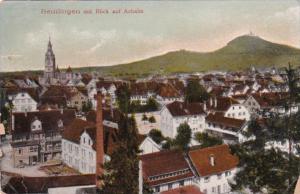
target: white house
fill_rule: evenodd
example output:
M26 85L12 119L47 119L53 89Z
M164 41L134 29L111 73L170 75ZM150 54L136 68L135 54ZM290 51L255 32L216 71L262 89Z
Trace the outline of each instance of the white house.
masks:
M206 115L201 104L199 103L187 103L175 101L175 102L169 104L164 106L161 111L161 129L162 133L164 136L174 138L177 134L177 128L178 128L180 124L182 124L186 122L190 127L192 129L192 133L201 132L205 129L205 117Z
M237 166L239 162L238 158L230 153L229 145L222 144L217 146L200 149L191 150L188 154L192 165L196 171L196 176L194 180L198 186L204 194L210 194L229 193L231 192L231 188L228 182L233 179L237 171Z
M89 122L79 119L75 119L64 131L62 136L62 159L65 164L77 170L81 173L86 174L90 174L95 173L96 169L96 165L95 134L95 128L93 123Z
M13 112L23 112L36 111L37 109L37 104L36 100L32 97L26 92L20 92L15 95L11 95L9 96L9 100L11 100L13 105Z
M224 144L216 146L201 149L197 148L192 148L186 155L177 150L167 150L144 155L140 156L142 173L140 175L143 179L153 190L157 194L165 191L169 191L177 188L192 185L197 186L204 194L217 194L230 193L231 189L229 182L235 175L237 170L237 166L239 162L238 158L230 153L229 145Z
M148 136L142 141L142 142L139 146L139 148L141 151L140 155L141 154L147 154L155 152L159 152L161 150L161 146L159 145L155 142Z
M191 167L188 162L184 156L181 151L175 150L167 150L163 151L147 154L142 155L139 157L141 161L141 169L142 173L139 175L142 180L148 184L150 188L154 191L155 194L165 191L184 186L188 185L192 185L195 175L194 175Z
M184 100L184 98L176 88L170 84L166 84L162 86L161 86L156 96L156 98L157 102L161 104L161 105L165 105L176 101L180 101L183 102Z
M205 132L209 133L209 134L217 136L221 138L222 138L225 143L232 143L243 142L247 140L249 138L244 137L243 132L247 132L248 122L245 120L237 119L226 117L225 117L221 114L209 114L206 118L206 123Z
M251 116L249 111L244 104L241 104L236 100L230 97L219 97L217 98L210 98L207 103L206 101L207 108L209 113L221 113L226 117L245 120L249 121Z

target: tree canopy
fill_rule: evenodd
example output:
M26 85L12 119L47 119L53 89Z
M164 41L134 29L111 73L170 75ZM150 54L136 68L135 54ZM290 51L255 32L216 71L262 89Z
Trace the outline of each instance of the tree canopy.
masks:
M138 135L136 125L134 117L127 117L127 115L122 115L119 124L118 139L116 148L113 152L111 156L111 160L104 164L105 173L103 177L103 188L100 189L101 193L108 194L114 193L115 194L127 194L129 193L134 194L138 194L138 174L139 170L138 163L138 152L139 154ZM123 177L126 176L126 178Z
M188 149L190 141L191 141L192 134L190 126L185 122L185 123L180 124L178 128L177 129L177 134L174 141L176 147L184 151L186 151Z
M209 94L208 94L203 86L199 84L199 82L195 80L190 80L192 81L189 81L186 88L185 97L185 101L190 103L197 102L202 102L208 99L209 98Z

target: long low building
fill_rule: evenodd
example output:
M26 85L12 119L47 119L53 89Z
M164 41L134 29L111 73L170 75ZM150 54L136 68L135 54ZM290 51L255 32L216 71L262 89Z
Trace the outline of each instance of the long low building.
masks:
M162 192L191 185L197 186L204 194L229 193L231 190L229 181L235 176L239 159L230 153L229 146L225 144L202 149L196 148L192 148L188 153L184 153L178 150L171 150L148 154L141 156L140 158L142 165L142 173L143 179L153 190L156 193Z

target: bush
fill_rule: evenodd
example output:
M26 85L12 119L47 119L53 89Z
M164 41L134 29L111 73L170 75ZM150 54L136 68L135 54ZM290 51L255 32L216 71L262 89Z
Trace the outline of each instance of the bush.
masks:
M149 119L150 124L151 123L155 123L156 121L155 117L152 115Z
M164 139L164 138L160 130L156 129L152 129L149 133L149 137L153 139L151 140L153 140L158 144L160 144Z

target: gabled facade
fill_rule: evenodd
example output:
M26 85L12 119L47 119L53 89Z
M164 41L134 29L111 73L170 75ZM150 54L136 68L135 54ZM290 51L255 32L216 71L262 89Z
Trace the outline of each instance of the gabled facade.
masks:
M161 150L161 146L159 145L155 142L148 136L142 141L142 142L139 146L139 148L141 151L140 155L152 153L155 152L159 152Z
M75 110L49 110L47 111L40 111L20 113L13 113L12 118L12 139L11 143L12 149L12 156L13 162L15 167L29 166L55 159L60 159L61 155L61 135L63 127L69 123L75 118Z
M35 111L37 110L37 106L38 104L35 99L30 96L27 92L20 92L13 96L11 101L13 106L13 112L24 112Z
M235 175L237 171L237 166L239 162L238 158L230 153L229 145L220 145L206 148L202 149L197 149L189 151L188 155L191 162L192 167L196 170L196 176L194 180L201 191L205 194L221 194L230 193L231 189L229 184L230 180L232 180Z
M178 128L180 124L182 124L186 122L190 127L192 129L192 133L201 132L205 129L205 117L206 115L201 104L199 103L192 103L188 104L181 102L175 101L177 102L174 102L164 106L161 111L161 129L162 133L164 136L174 138L177 134L177 128Z

